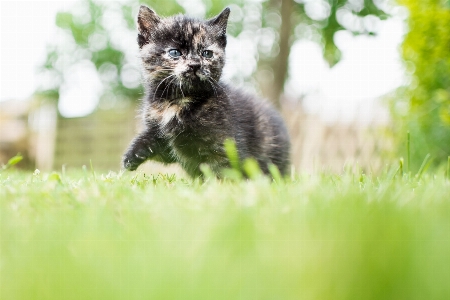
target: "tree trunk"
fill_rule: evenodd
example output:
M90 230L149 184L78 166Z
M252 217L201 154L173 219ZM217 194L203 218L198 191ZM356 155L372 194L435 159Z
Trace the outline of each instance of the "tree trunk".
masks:
M290 52L291 44L290 40L293 28L292 18L292 14L295 8L295 2L292 0L281 0L281 5L280 12L282 20L279 35L279 53L270 64L273 70L274 79L272 88L268 90L268 96L277 108L281 108L280 99L284 89L284 85L288 74L288 61Z

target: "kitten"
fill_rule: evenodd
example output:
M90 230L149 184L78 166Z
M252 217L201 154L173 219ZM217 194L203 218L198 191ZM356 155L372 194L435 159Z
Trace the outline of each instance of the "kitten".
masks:
M288 168L290 143L287 131L280 115L265 102L220 81L225 61L226 29L230 9L226 8L216 17L203 21L180 15L166 18L162 18L146 6L141 6L138 15L137 22L139 33L137 38L143 65L143 72L146 88L146 94L143 105L143 117L146 128L132 142L123 158L123 167L132 171L149 158L166 163L180 163L184 170L192 177L201 176L200 165L206 163L215 174L219 175L222 169L230 165L224 149L224 141L229 138L235 141L240 159L253 158L258 162L262 171L268 173L268 164L275 164L281 173L285 174Z

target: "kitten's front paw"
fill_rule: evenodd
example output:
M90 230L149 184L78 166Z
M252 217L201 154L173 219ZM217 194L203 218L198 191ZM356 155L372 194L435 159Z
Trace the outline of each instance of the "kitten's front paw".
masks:
M129 171L133 171L137 169L147 158L147 156L143 153L134 153L134 151L129 151L124 155L123 160L123 167Z
M123 160L123 167L128 170L131 171L135 171L140 164L141 163L137 163L133 160L125 157Z

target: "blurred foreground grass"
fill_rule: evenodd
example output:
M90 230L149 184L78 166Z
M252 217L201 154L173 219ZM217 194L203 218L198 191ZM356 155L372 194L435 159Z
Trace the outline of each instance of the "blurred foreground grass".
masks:
M375 177L358 174L301 176L293 181L272 183L266 178L236 182L212 180L203 183L166 176L150 176L127 174L95 175L89 172L69 173L62 175L19 172L9 170L0 174L0 299L302 299L450 299L450 183L441 175L425 175L420 179L397 175L391 172Z

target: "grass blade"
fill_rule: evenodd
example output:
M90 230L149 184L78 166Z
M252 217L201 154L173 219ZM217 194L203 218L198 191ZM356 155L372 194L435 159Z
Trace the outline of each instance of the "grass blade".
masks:
M411 167L410 152L410 133L408 130L407 135L407 155L408 169L408 173L412 172L411 171Z
M276 183L281 183L283 180L283 178L279 170L276 165L272 164L269 164L268 167L270 173L273 179Z
M234 141L230 139L226 139L224 143L224 145L225 151L228 157L230 164L232 168L239 171L240 169L240 165L238 152Z
M3 165L2 169L5 170L17 164L21 161L23 160L23 156L19 153L13 157L9 159L6 165Z
M448 156L447 167L447 179L450 180L450 156Z
M423 172L427 169L431 160L429 162L429 159L431 155L428 153L423 161L419 170L417 174L416 173L416 177L417 177L419 181L421 177Z

